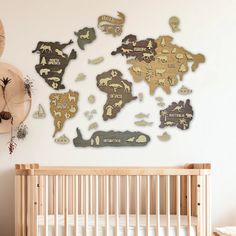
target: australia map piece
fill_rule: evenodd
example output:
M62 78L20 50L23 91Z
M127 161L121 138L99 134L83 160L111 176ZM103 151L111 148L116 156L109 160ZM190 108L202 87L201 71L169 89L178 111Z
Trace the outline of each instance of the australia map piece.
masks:
M79 129L77 127L77 137L73 139L74 146L77 147L104 147L111 146L115 147L128 146L144 146L148 144L150 140L149 136L143 133L139 132L135 132L127 131L123 132L119 131L98 131L94 132L89 140L84 140L81 133Z
M115 36L119 36L122 34L124 22L125 22L125 16L123 13L119 12L118 13L118 18L115 18L107 15L103 15L98 17L98 27L100 30L106 34L112 34L115 38Z
M37 72L45 81L49 86L56 90L64 89L65 87L63 83L62 85L62 81L65 70L69 63L71 59L76 59L77 55L76 51L73 48L69 55L69 56L64 52L63 51L64 48L73 43L72 39L71 41L70 39L69 43L62 44L59 42L39 42L36 48L33 52L34 53L39 53L40 55L39 64L36 65L35 68Z
M54 123L55 129L53 136L54 137L55 136L57 132L61 131L63 127L66 120L71 118L75 116L78 110L78 103L79 93L74 91L69 90L68 92L64 93L52 93L49 98L50 100L50 111L54 119Z
M131 34L127 36L122 40L122 45L115 50L117 51L113 51L111 54L113 55L120 54L123 56L129 57L133 57L139 61L149 63L155 59L157 44L154 39L149 38L145 40L137 41L137 37L134 35Z
M122 73L117 70L113 69L108 71L101 74L97 75L96 80L97 78L97 87L102 91L106 93L107 93L107 100L104 106L103 116L103 120L107 121L106 120L115 118L118 112L128 103L133 100L137 99L137 97L133 96L132 93L132 83L126 80L122 79Z
M177 102L179 103L174 102L169 106L165 109L160 111L160 119L161 123L159 127L162 128L164 128L168 126L176 126L180 129L185 130L189 128L190 123L193 118L193 110L191 104L190 106L190 101L189 99L185 101L187 102L181 101Z
M3 25L0 19L0 57L2 55L5 45L5 34Z
M189 68L189 63L193 63L192 64L191 68L193 72L197 69L199 64L205 62L205 57L201 54L193 54L183 48L173 44L172 43L173 38L169 36L160 36L156 41L157 45L155 59L148 63L143 62L145 61L140 61L133 59L128 60L127 63L132 65L129 70L135 82L139 82L143 80L149 85L149 90L151 95L154 94L157 87L161 87L168 95L171 91L171 87L176 85L180 79L181 81L184 75L188 72Z
M84 50L85 49L84 46L86 44L92 43L96 38L95 30L94 28L90 28L86 27L82 29L77 32L74 32L74 34L78 37L77 41L78 45L80 48L80 49Z

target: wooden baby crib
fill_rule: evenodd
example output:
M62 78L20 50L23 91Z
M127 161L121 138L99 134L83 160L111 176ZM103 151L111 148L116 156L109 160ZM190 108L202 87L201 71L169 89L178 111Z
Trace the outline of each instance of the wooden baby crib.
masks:
M22 236L63 236L117 235L135 236L189 235L211 236L211 217L210 176L211 168L210 164L192 164L176 168L134 167L42 167L37 164L17 164L15 182L15 236Z

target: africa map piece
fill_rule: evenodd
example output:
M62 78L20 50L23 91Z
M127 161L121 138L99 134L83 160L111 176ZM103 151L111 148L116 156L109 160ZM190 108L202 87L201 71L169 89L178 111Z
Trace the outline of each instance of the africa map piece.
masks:
M31 52L35 53L39 53L40 57L39 64L36 65L35 68L37 72L46 82L49 86L56 90L64 89L65 87L63 83L62 85L62 80L65 70L69 63L71 59L76 59L77 55L76 51L74 49L70 52L69 56L65 53L63 51L64 48L73 43L72 39L71 41L70 39L69 43L62 44L58 42L39 42L36 49Z
M125 104L133 100L138 99L132 95L132 83L126 80L122 79L122 74L119 70L112 69L97 76L97 87L102 91L106 93L107 93L107 100L104 106L103 119L104 120L112 119L116 117L117 113L125 106Z
M123 13L119 12L118 13L118 17L120 18L115 18L110 16L104 15L100 16L98 19L98 28L106 34L111 34L115 37L116 36L120 36L123 30L123 26L125 21L125 16Z
M86 44L92 43L96 38L95 30L94 28L90 28L86 27L82 29L77 32L74 32L74 34L78 37L77 41L78 45L80 48L80 49L84 50L85 49L84 46Z
M134 57L139 61L143 61L147 63L149 63L154 60L155 60L154 55L155 57L156 53L155 49L157 48L157 44L154 39L149 38L145 40L137 41L137 37L134 35L131 34L127 36L122 40L122 45L115 50L117 51L113 51L111 54L113 55L120 54L123 56L130 57Z
M153 95L157 87L161 87L168 95L171 91L170 88L178 83L178 80L182 80L184 75L189 69L188 63L192 61L192 71L195 71L198 67L199 64L205 62L205 57L201 54L193 54L183 48L178 46L171 43L173 38L169 36L160 36L156 41L157 45L155 59L149 63L147 63L133 59L128 60L127 63L133 65L128 69L132 75L135 82L139 82L143 80L149 85L150 94Z
M150 140L150 137L144 133L138 132L124 131L126 132L116 131L98 131L94 132L89 140L84 140L81 133L79 129L77 127L77 137L73 139L74 146L77 147L105 147L110 146L114 147L129 146L144 146L148 144Z
M190 104L190 100L188 99L184 104L184 101L179 101L178 103L174 102L169 106L165 109L160 111L160 119L161 123L159 127L161 128L165 128L167 126L176 126L180 129L184 130L188 129L191 121L193 117L193 112L192 107Z
M0 57L2 55L5 45L5 34L3 25L0 19Z
M77 106L79 95L79 94L80 93L69 90L68 92L64 93L52 93L49 98L50 98L50 111L54 119L54 123L55 129L53 136L54 137L55 136L57 132L61 131L63 127L66 120L71 118L75 116L78 110L78 104Z

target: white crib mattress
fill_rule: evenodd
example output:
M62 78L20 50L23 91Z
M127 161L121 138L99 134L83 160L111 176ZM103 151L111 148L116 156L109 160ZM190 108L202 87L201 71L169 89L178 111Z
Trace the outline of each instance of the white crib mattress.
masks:
M170 215L170 236L174 236L177 235L177 215ZM126 215L119 215L119 231L121 236L126 235ZM165 215L160 215L160 236L167 235L167 221ZM136 228L136 215L129 215L129 235L134 236ZM98 230L100 236L105 235L106 231L105 226L105 215L99 215L98 220L99 224ZM187 216L181 216L181 225L180 232L181 236L187 236L188 227L187 229L188 221ZM140 219L139 236L146 236L146 215L140 215ZM150 215L150 219L149 236L155 236L156 232L156 215ZM84 219L84 215L78 215L78 236L85 235ZM94 230L95 220L93 215L89 215L88 220L88 236L94 236ZM64 236L64 215L58 215L58 236ZM68 236L73 236L74 230L74 215L68 215ZM39 215L38 218L38 236L44 236L44 216ZM54 215L48 215L48 228L49 236L54 235ZM110 235L115 235L115 216L110 214L109 219L109 230ZM191 236L196 235L197 217L191 217Z

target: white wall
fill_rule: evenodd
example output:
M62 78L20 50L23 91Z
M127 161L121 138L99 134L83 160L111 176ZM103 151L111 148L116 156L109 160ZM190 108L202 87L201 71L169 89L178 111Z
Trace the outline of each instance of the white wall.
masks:
M6 50L1 60L13 64L34 79L33 111L37 108L37 103L43 103L48 113L47 119L39 121L28 117L29 135L25 141L19 143L17 149L12 157L8 156L7 147L8 135L0 135L0 235L9 236L14 234L14 163L37 162L43 165L83 165L158 166L167 165L171 166L193 162L211 162L213 166L213 225L229 225L236 224L235 145L236 94L235 89L236 82L235 73L236 14L235 16L236 1L230 0L184 0L174 1L148 0L144 1L130 0L98 0L63 0L38 1L26 0L0 0L0 15L5 27L7 38ZM98 73L114 68L121 70L126 78L132 81L125 58L120 56L112 57L109 53L120 44L122 37L116 38L105 35L96 29L97 39L93 44L87 45L84 53L74 45L78 52L78 59L71 62L67 69L64 79L67 88L72 88L78 90L80 94L78 116L66 123L63 131L71 138L75 137L75 129L78 125L87 139L92 134L87 131L88 122L83 115L84 111L95 107L88 104L87 99L88 95L95 94L97 99L96 107L99 112L98 121L101 129L107 130L114 127L118 130L137 129L133 124L133 115L140 111L151 113L151 118L156 124L152 127L139 129L151 135L152 139L151 143L145 148L133 148L75 149L73 145L61 146L55 144L52 138L53 128L53 121L49 111L48 95L54 90L47 86L35 71L34 67L38 60L38 56L31 53L39 40L67 42L70 38L75 39L73 32L86 26L96 27L98 16L104 13L115 16L118 9L127 15L123 36L132 33L137 35L139 39L150 37L156 38L160 35L174 35L174 43L184 47L194 53L203 53L207 60L195 73L190 72L184 79L184 84L194 89L191 99L195 115L190 130L184 132L173 128L167 129L172 136L172 140L167 143L160 143L155 136L162 131L159 128L159 110L153 97L149 97L148 86L144 83L134 84L134 95L141 91L145 94L145 103L134 102L130 103L119 113L117 118L111 121L103 122L101 118L102 109L106 96L96 88L95 78ZM181 32L173 34L168 25L168 18L174 14L181 18ZM170 96L164 94L159 88L155 95L162 95L167 103L181 98L177 93L177 89L182 85L178 84ZM95 66L87 65L87 59L102 56L106 58L103 64ZM79 72L87 74L88 80L75 84L74 79Z

